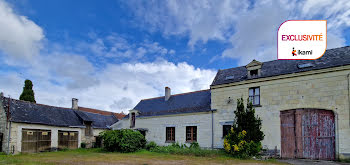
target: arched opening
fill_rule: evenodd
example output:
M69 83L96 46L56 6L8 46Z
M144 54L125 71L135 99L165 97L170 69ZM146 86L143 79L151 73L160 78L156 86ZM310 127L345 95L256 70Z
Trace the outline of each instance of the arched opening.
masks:
M318 109L306 108L301 109L297 109L281 111L280 113L281 127L281 154L282 158L303 158L312 159L335 160L335 117L334 113L330 110Z

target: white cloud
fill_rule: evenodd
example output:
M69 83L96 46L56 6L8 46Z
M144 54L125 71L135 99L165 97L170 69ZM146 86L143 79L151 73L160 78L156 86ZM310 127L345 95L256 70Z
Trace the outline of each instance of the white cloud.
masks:
M128 5L132 8L136 15L140 18L137 23L148 28L149 30L154 31L158 30L162 32L166 35L189 35L190 37L188 44L192 47L198 42L206 43L210 39L224 40L228 34L226 33L233 25L238 16L237 14L246 10L248 6L249 2L245 1L217 0L218 1L206 0L197 0L189 1L182 0L178 1L147 1L146 3L139 1L128 1Z
M79 105L83 106L96 108L119 112L131 109L142 99L164 95L164 87L167 86L171 87L173 93L180 93L203 89L208 89L217 71L204 69L200 69L186 63L180 63L176 64L166 61L161 61L145 63L136 63L110 64L103 70L96 73L93 77L84 73L84 70L89 69L79 65L89 65L80 57L73 57L77 59L70 62L75 63L77 66L61 61L67 58L64 56L55 56L55 64L49 63L43 65L52 71L44 77L37 76L38 72L32 72L30 77L33 82L37 102L45 104L69 107L71 106L71 98L75 97L79 99ZM6 73L0 82L1 90L15 98L18 98L21 91L24 79L19 73ZM8 86L8 82L12 82L17 85ZM78 89L76 85L81 85ZM58 65L62 65L60 68Z
M124 37L117 34L112 34L105 37L99 37L94 33L90 33L89 35L92 41L93 42L87 42L85 41L78 43L78 47L75 48L76 52L90 50L90 52L97 56L111 58L125 58L134 60L134 61L142 58L146 55L157 55L162 56L175 54L175 50L169 50L161 45L157 42L144 41L140 43L133 43Z
M28 78L33 81L36 100L39 103L51 105L71 107L71 98L78 98L80 106L109 110L118 112L127 110L133 108L141 99L160 96L164 94L164 86L171 86L173 93L179 93L208 88L215 74L214 70L203 69L197 68L184 62L176 64L165 60L157 60L153 62L142 63L133 61L128 63L116 64L107 62L105 67L100 68L95 66L84 54L86 51L90 51L95 55L94 58L125 57L140 59L147 54L154 54L161 55L174 54L176 50L169 50L156 42L145 41L141 43L135 43L131 44L127 39L116 34L100 38L94 33L88 34L93 42L83 42L73 45L66 46L61 44L48 42L48 49L42 50L39 54L41 40L45 39L42 33L42 29L33 22L25 17L16 15L6 3L0 0L0 26L0 45L0 49L10 56L0 56L5 61L0 61L0 65L14 67L16 71L5 70L0 72L1 77L0 81L1 91L13 98L18 98L22 91L24 80ZM22 60L11 59L10 57L20 57Z
M281 1L269 0L259 1L253 2L248 0L238 1L222 1L224 0L210 1L172 1L168 1L150 1L144 2L136 1L128 2L130 7L139 18L137 23L143 27L152 31L161 31L165 37L171 35L189 37L188 44L192 49L198 43L205 43L210 40L218 41L231 44L222 52L222 57L237 59L240 65L245 65L253 59L264 61L272 60L277 58L276 38L279 25L286 20L295 19L328 19L328 48L344 46L345 42L343 30L350 27L350 1L346 0L306 0L302 1L290 0L279 0Z
M29 58L38 54L42 46L41 43L44 38L43 30L36 24L32 21L27 18L28 17L18 15L11 9L9 5L2 0L0 0L0 51L13 57L22 58Z

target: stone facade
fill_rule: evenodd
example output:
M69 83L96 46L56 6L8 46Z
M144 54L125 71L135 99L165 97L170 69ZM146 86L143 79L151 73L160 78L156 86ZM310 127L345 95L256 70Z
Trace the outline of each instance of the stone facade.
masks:
M144 128L148 129L145 136L147 141L153 141L162 146L172 144L166 142L166 127L175 127L175 141L181 144L186 144L186 126L197 126L197 141L201 147L210 148L211 146L212 131L211 128L211 119L212 115L211 112L203 112L201 113L182 114L174 115L160 116L152 117L148 117L136 118L135 127L132 129ZM123 128L125 129L130 128L130 119L124 119L111 126L114 129L119 129Z
M256 113L263 121L262 129L265 134L265 138L263 142L264 147L270 149L281 149L280 116L280 111L299 108L311 108L331 110L334 112L336 120L336 154L340 159L350 155L350 148L349 105L349 81L350 66L318 70L278 76L267 78L256 79L222 85L212 86L211 91L212 95L212 108L217 110L214 116L215 121L214 132L215 147L222 147L223 141L220 135L222 131L222 126L217 123L234 118L233 112L236 108L237 99L242 97L246 100L248 97L248 90L252 87L260 87L260 102L261 106L255 107ZM227 103L229 97L234 101Z

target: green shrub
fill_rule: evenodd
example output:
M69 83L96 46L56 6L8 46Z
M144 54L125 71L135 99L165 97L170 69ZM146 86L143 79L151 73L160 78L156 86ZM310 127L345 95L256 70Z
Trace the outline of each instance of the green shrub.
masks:
M81 143L81 148L86 148L86 143L82 142L84 143Z
M193 142L192 144L191 142L190 148L200 148L199 144L197 142Z
M108 130L101 133L102 139L103 139L104 149L108 151L131 152L132 152L136 151L145 147L146 142L145 138L139 131L135 131L128 129L123 129L121 130Z
M259 117L255 115L255 110L251 102L247 99L247 108L245 108L244 103L242 98L237 99L237 109L234 111L235 115L234 123L229 133L225 136L224 143L224 147L226 152L236 157L241 158L246 158L254 156L258 156L259 153L262 149L261 141L264 139L264 134L261 130L261 125L262 121Z
M245 130L241 131L243 132L235 133L232 128L228 135L225 136L224 143L224 148L226 152L238 158L249 158L249 157L258 155L262 148L261 142L255 142L251 140L249 142L247 136L246 137L247 132Z
M192 147L188 147L184 144L174 143L168 146L159 146L154 148L150 150L151 152L164 153L182 155L186 155L201 156L205 157L207 156L211 157L216 156L226 155L225 151L219 150L203 149L199 147L198 143L192 143Z
M159 146L154 142L153 141L149 142L147 145L146 143L146 148L145 146L146 150L150 150L148 151L155 149L153 148L157 148Z

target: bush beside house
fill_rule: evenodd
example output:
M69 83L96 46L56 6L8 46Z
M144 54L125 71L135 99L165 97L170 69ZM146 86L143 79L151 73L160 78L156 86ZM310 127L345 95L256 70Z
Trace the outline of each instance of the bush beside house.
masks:
M264 134L261 130L261 126L262 122L260 118L255 115L255 110L252 104L248 99L247 108L244 107L244 103L242 98L239 99L237 99L237 108L234 113L235 113L235 121L229 133L225 136L224 143L224 147L226 152L236 157L241 158L245 158L255 156L257 156L262 149L261 141L264 139Z
M138 131L136 131L128 129L124 129L120 130L108 130L101 133L101 136L103 140L103 148L108 151L129 152L133 152L144 148L146 143L146 140L144 136Z

